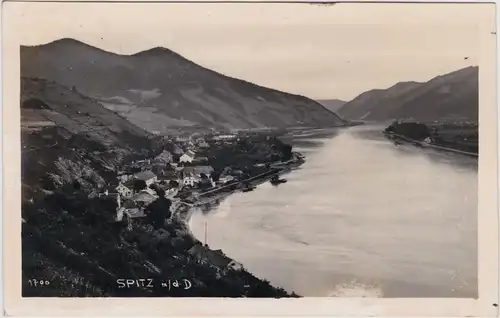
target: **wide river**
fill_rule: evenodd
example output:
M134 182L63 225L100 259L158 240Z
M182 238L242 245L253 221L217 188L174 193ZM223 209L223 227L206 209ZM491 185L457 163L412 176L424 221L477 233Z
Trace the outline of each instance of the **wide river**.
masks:
M454 154L418 149L411 146L396 146L379 133L384 127L358 126L319 136L293 138L294 149L306 155L306 163L299 169L284 176L289 181L276 187L266 182L251 192L233 194L208 213L194 213L190 221L191 230L200 240L204 240L206 222L208 246L213 249L221 249L255 275L303 296L388 297L477 297L477 159Z

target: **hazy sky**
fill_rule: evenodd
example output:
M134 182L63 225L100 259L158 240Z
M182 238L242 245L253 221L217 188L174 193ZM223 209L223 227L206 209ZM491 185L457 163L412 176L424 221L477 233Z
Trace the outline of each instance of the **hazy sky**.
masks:
M4 5L4 15L15 25L21 44L30 45L41 44L63 37L71 37L115 53L133 53L157 46L164 46L201 65L225 74L269 87L318 99L338 98L349 100L368 89L389 87L400 81L426 81L435 76L479 63L479 32L491 32L477 27L486 19L493 19L493 4L338 4L330 6L302 4L171 4L33 3L6 3Z

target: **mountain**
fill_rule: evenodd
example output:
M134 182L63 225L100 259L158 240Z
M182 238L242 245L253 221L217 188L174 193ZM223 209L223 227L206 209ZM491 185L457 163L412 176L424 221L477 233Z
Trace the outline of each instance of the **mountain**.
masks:
M347 102L342 100L336 99L329 99L327 100L318 100L319 103L329 110L333 112L336 112Z
M411 82L401 82L387 89L376 89L363 93L340 108L338 114L347 119L353 120L358 119L372 121L383 121L400 118L411 118L423 121L448 120L456 119L477 121L478 117L478 67L468 67L457 71L436 77L425 83Z
M133 123L151 132L162 132L181 127L203 126L217 128L246 128L304 126L325 127L345 125L344 121L318 103L305 97L284 93L223 75L200 66L165 48L155 48L132 55L120 55L104 51L72 39L62 39L43 45L21 47L21 76L43 78L55 81L68 87L75 87L78 91L97 100L107 108L123 116Z

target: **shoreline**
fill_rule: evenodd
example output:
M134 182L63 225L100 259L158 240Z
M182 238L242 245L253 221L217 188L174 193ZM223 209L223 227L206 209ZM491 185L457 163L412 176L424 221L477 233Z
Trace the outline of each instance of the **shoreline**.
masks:
M390 136L389 139L397 139L402 140L413 145L415 145L421 147L425 149L432 149L455 153L472 157L478 157L478 153L476 153L468 152L457 149L445 147L420 141L416 140L414 140L403 135L398 134L391 132L384 132L384 135L389 136Z
M224 200L231 195L237 192L241 192L240 188L229 191L223 191L219 194L213 196L209 196L206 201L196 202L200 199L197 197L195 203L190 203L180 200L171 202L174 204L178 205L174 207L173 216L177 218L185 227L187 231L187 235L191 237L194 241L203 245L203 243L193 233L190 226L190 222L193 215L200 206L206 204L210 204L214 201L220 199ZM267 182L269 182L274 175L278 175L279 176L287 174L299 168L305 161L304 156L299 153L295 153L300 156L287 162L276 171L271 171L240 181L234 183L222 188L230 188L237 184L238 184L250 181L252 185L256 187ZM226 255L232 261L236 262L238 261ZM255 178L265 174L267 175L260 178ZM293 293L293 290L288 292ZM212 210L213 206L209 209ZM250 271L249 273L253 275ZM259 279L263 278L257 277ZM210 250L213 250L209 247Z
M237 192L242 192L238 189L227 191L220 191L222 192L206 198L209 200L201 201L198 197L194 203L191 203L180 200L172 200L172 204L179 205L174 208L173 214L189 228L189 222L196 208L204 204L208 204L218 199L223 199ZM305 161L302 156L301 161L295 162L281 163L286 165L280 168L275 168L279 171L270 171L241 181L235 182L215 190L229 189L244 182L251 182L252 185L256 187L262 184L270 181L273 176L277 175L279 176L287 174L300 167ZM189 208L182 211L175 211L182 207L180 206L188 206ZM198 241L198 239L190 232L190 234ZM267 175L259 178L255 178L265 174Z

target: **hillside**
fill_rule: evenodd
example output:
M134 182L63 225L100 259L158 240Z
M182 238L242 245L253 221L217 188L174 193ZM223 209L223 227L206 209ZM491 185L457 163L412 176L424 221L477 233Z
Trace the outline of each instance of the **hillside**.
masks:
M319 127L344 125L344 121L318 103L302 96L293 95L262 87L237 79L231 78L202 67L165 48L155 48L132 55L120 55L104 51L71 39L63 39L43 45L30 47L26 46L21 47L21 75L28 77L38 77L53 80L66 86L75 87L84 94L100 101L106 107L124 116L134 124L150 131L164 132L174 128L200 125L217 128L243 128L305 126Z
M478 67L469 67L450 73L436 77L425 83L409 82L401 82L387 89L376 89L363 93L339 109L338 114L347 119L355 120L382 121L400 118L411 118L423 121L448 120L466 120L477 121L478 117Z
M319 103L329 110L333 112L336 112L347 102L342 100L336 99L329 99L327 100L317 100Z
M150 134L132 124L125 119L106 109L92 99L58 84L47 80L32 78L21 78L21 135L22 157L22 180L24 188L23 197L39 193L41 189L51 189L78 180L84 186L88 188L104 185L106 177L114 173L124 158L135 153L149 151L151 140Z
M166 199L156 199L147 218L129 223L115 221L117 202L113 197L93 197L88 194L103 193L102 187L110 185L116 180L117 171L128 156L150 156L154 151L155 139L123 118L106 109L93 99L51 81L33 78L23 78L21 83L22 209L22 297L147 297L288 297L293 296L282 289L271 286L269 282L257 278L245 270L228 269L220 265L198 261L189 251L196 241L190 234L186 223L171 213L170 202ZM122 288L116 281L120 278L137 279L150 278L156 281L155 287ZM188 278L193 286L189 289L164 289L159 282ZM32 279L48 281L49 285L33 287ZM168 221L156 226L149 216Z

